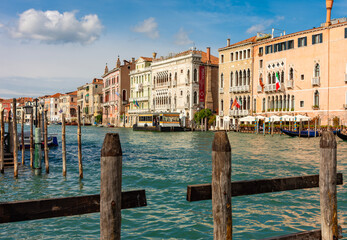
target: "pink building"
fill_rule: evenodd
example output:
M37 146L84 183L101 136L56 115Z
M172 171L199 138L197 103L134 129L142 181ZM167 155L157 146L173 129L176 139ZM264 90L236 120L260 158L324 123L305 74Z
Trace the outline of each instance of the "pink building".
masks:
M133 58L131 62L125 60L122 66L118 57L116 67L109 71L106 65L105 70L103 77L102 75L104 85L103 92L103 125L120 126L124 126L125 114L125 107L128 103L130 87L130 79L129 72L135 68L135 59Z

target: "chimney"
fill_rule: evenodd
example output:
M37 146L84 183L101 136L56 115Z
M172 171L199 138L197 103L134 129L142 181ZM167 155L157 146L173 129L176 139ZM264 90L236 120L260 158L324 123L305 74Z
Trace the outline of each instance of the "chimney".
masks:
M132 60L132 63L135 63L135 58L133 56Z
M209 64L210 60L210 47L207 47L207 61Z
M326 4L327 14L325 26L330 26L331 24L331 12L333 4L333 0L326 0Z
M156 59L157 53L155 52L152 53L153 59Z
M228 37L227 42L227 46L230 46L230 39Z

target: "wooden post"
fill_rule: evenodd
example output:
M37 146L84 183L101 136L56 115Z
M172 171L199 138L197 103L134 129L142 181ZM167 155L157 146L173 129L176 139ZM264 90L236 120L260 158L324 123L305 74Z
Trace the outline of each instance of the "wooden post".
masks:
M265 136L266 127L265 124L265 118L263 121L263 135Z
M122 151L118 133L107 133L104 140L101 152L101 167L100 190L100 240L108 239L115 240L120 240L121 230L121 197L122 175Z
M25 152L24 137L24 110L22 110L21 115L21 138L22 154L22 165L26 164L25 163Z
M281 132L282 126L282 118L280 118L280 133L279 133L281 137L282 134L282 130Z
M307 127L308 135L308 139L310 136L310 121L308 119L308 129Z
M34 154L34 149L33 132L33 108L30 116L30 167L33 168Z
M41 139L41 129L39 128L35 128L35 151L34 166L35 174L40 174L41 172L41 160L42 156L41 145L42 144Z
M318 136L317 135L317 119L315 119L315 130L314 137Z
M336 185L337 159L337 145L335 137L333 133L329 131L324 131L320 140L320 167L319 178L320 196L321 218L321 226L322 240L333 240L338 239L337 209Z
M301 137L302 125L302 120L300 119L299 132L299 137Z
M5 131L4 124L4 111L5 110L1 109L0 114L0 123L1 127L0 134L0 172L3 173L4 173L4 150L5 152L4 145L4 129Z
M62 114L62 154L63 170L63 176L66 176L66 147L65 130L65 114Z
M81 140L81 127L80 110L80 106L78 106L77 116L78 124L78 154L79 170L79 177L82 178L83 178L83 174L82 157Z
M11 113L12 111L10 110L8 114L8 140L7 138L8 149L10 153L13 153L13 126L12 122Z
M271 123L271 136L273 136L274 130L274 119Z
M13 113L13 117L12 121L13 125L13 153L14 171L14 177L17 177L18 175L18 143L17 126L17 121L16 114L17 110L16 107L16 103L17 103L15 98L13 98L12 109Z
M212 145L212 206L214 222L214 240L219 240L223 239L232 240L232 217L231 194L231 149L229 141L226 132L216 132L214 138Z
M45 165L46 173L49 173L49 154L48 143L48 139L47 122L47 111L44 111L43 116L44 118L43 122L44 120L44 151Z

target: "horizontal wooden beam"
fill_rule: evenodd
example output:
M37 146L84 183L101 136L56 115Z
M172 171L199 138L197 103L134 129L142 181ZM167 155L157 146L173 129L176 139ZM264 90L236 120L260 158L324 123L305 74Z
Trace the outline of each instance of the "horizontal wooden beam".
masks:
M234 197L238 196L258 194L275 192L311 188L319 187L319 175L309 175L307 176L292 177L269 179L254 180L242 181L238 181L232 182L232 196ZM200 184L198 185L189 185L187 188L187 201L193 201L208 200L212 199L212 193L211 184ZM343 185L343 177L342 173L337 173L337 185Z
M321 230L319 229L315 230L307 231L291 234L275 237L263 239L264 240L300 240L315 239L320 240L321 238Z
M71 197L34 200L0 203L0 223L4 223L39 219L78 215L99 212L100 210L100 194L96 195L92 195ZM147 206L145 190L139 190L135 191L122 192L121 198L122 198L121 208L124 209Z

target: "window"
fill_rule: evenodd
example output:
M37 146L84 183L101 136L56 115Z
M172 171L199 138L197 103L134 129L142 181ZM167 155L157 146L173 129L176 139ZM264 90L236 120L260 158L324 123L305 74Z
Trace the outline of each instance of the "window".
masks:
M194 69L194 82L197 82L197 71L198 70Z
M345 38L347 38L347 28L345 28Z
M230 57L231 61L235 60L232 58L234 58L234 54L232 53L231 52Z
M234 53L237 54L235 56L235 60L238 60L238 52Z
M293 49L294 47L294 40L289 40L291 41L287 41L287 49Z
M221 55L221 63L224 63L224 55Z
M314 72L314 76L316 77L320 77L320 65L317 63L315 66Z
M246 50L244 50L243 53L243 58L246 59L247 58L246 54Z
M307 37L301 37L303 38L298 38L298 47L308 46L307 45Z
M263 60L260 60L259 63L259 68L263 68Z
M242 51L241 52L240 50L239 55L241 61L243 57L242 55Z
M223 111L223 107L224 103L223 105L223 100L221 100L221 111Z
M262 56L263 54L263 47L260 47L259 50L259 54L257 55Z
M281 83L284 83L284 71L282 69L281 76L281 81L280 79Z
M319 43L322 43L322 39L323 41L322 37L322 33L320 34L312 35L312 45Z
M181 89L180 95L183 96L183 91Z
M262 111L266 112L265 111L266 107L266 104L265 106L266 102L265 98L263 98L262 107Z
M300 106L301 108L304 107L304 101L300 101Z
M254 100L253 111L256 112L256 98L254 98Z
M319 107L319 93L317 89L314 94L314 107Z
M233 72L231 72L230 75L230 87L234 86L233 85Z
M301 80L304 80L304 74L301 75Z
M125 89L123 89L122 94L123 99L122 97L123 101L126 101L127 99L127 93Z
M293 68L290 68L289 73L289 80L293 80L294 76Z
M268 54L273 52L273 46L271 45L267 46L265 48L265 54Z
M194 104L197 104L197 92L195 91L193 96L193 100Z
M247 58L250 58L250 54L251 50L249 48L247 51Z
M223 86L224 82L224 76L222 72L220 79L220 88L221 88L225 87Z

